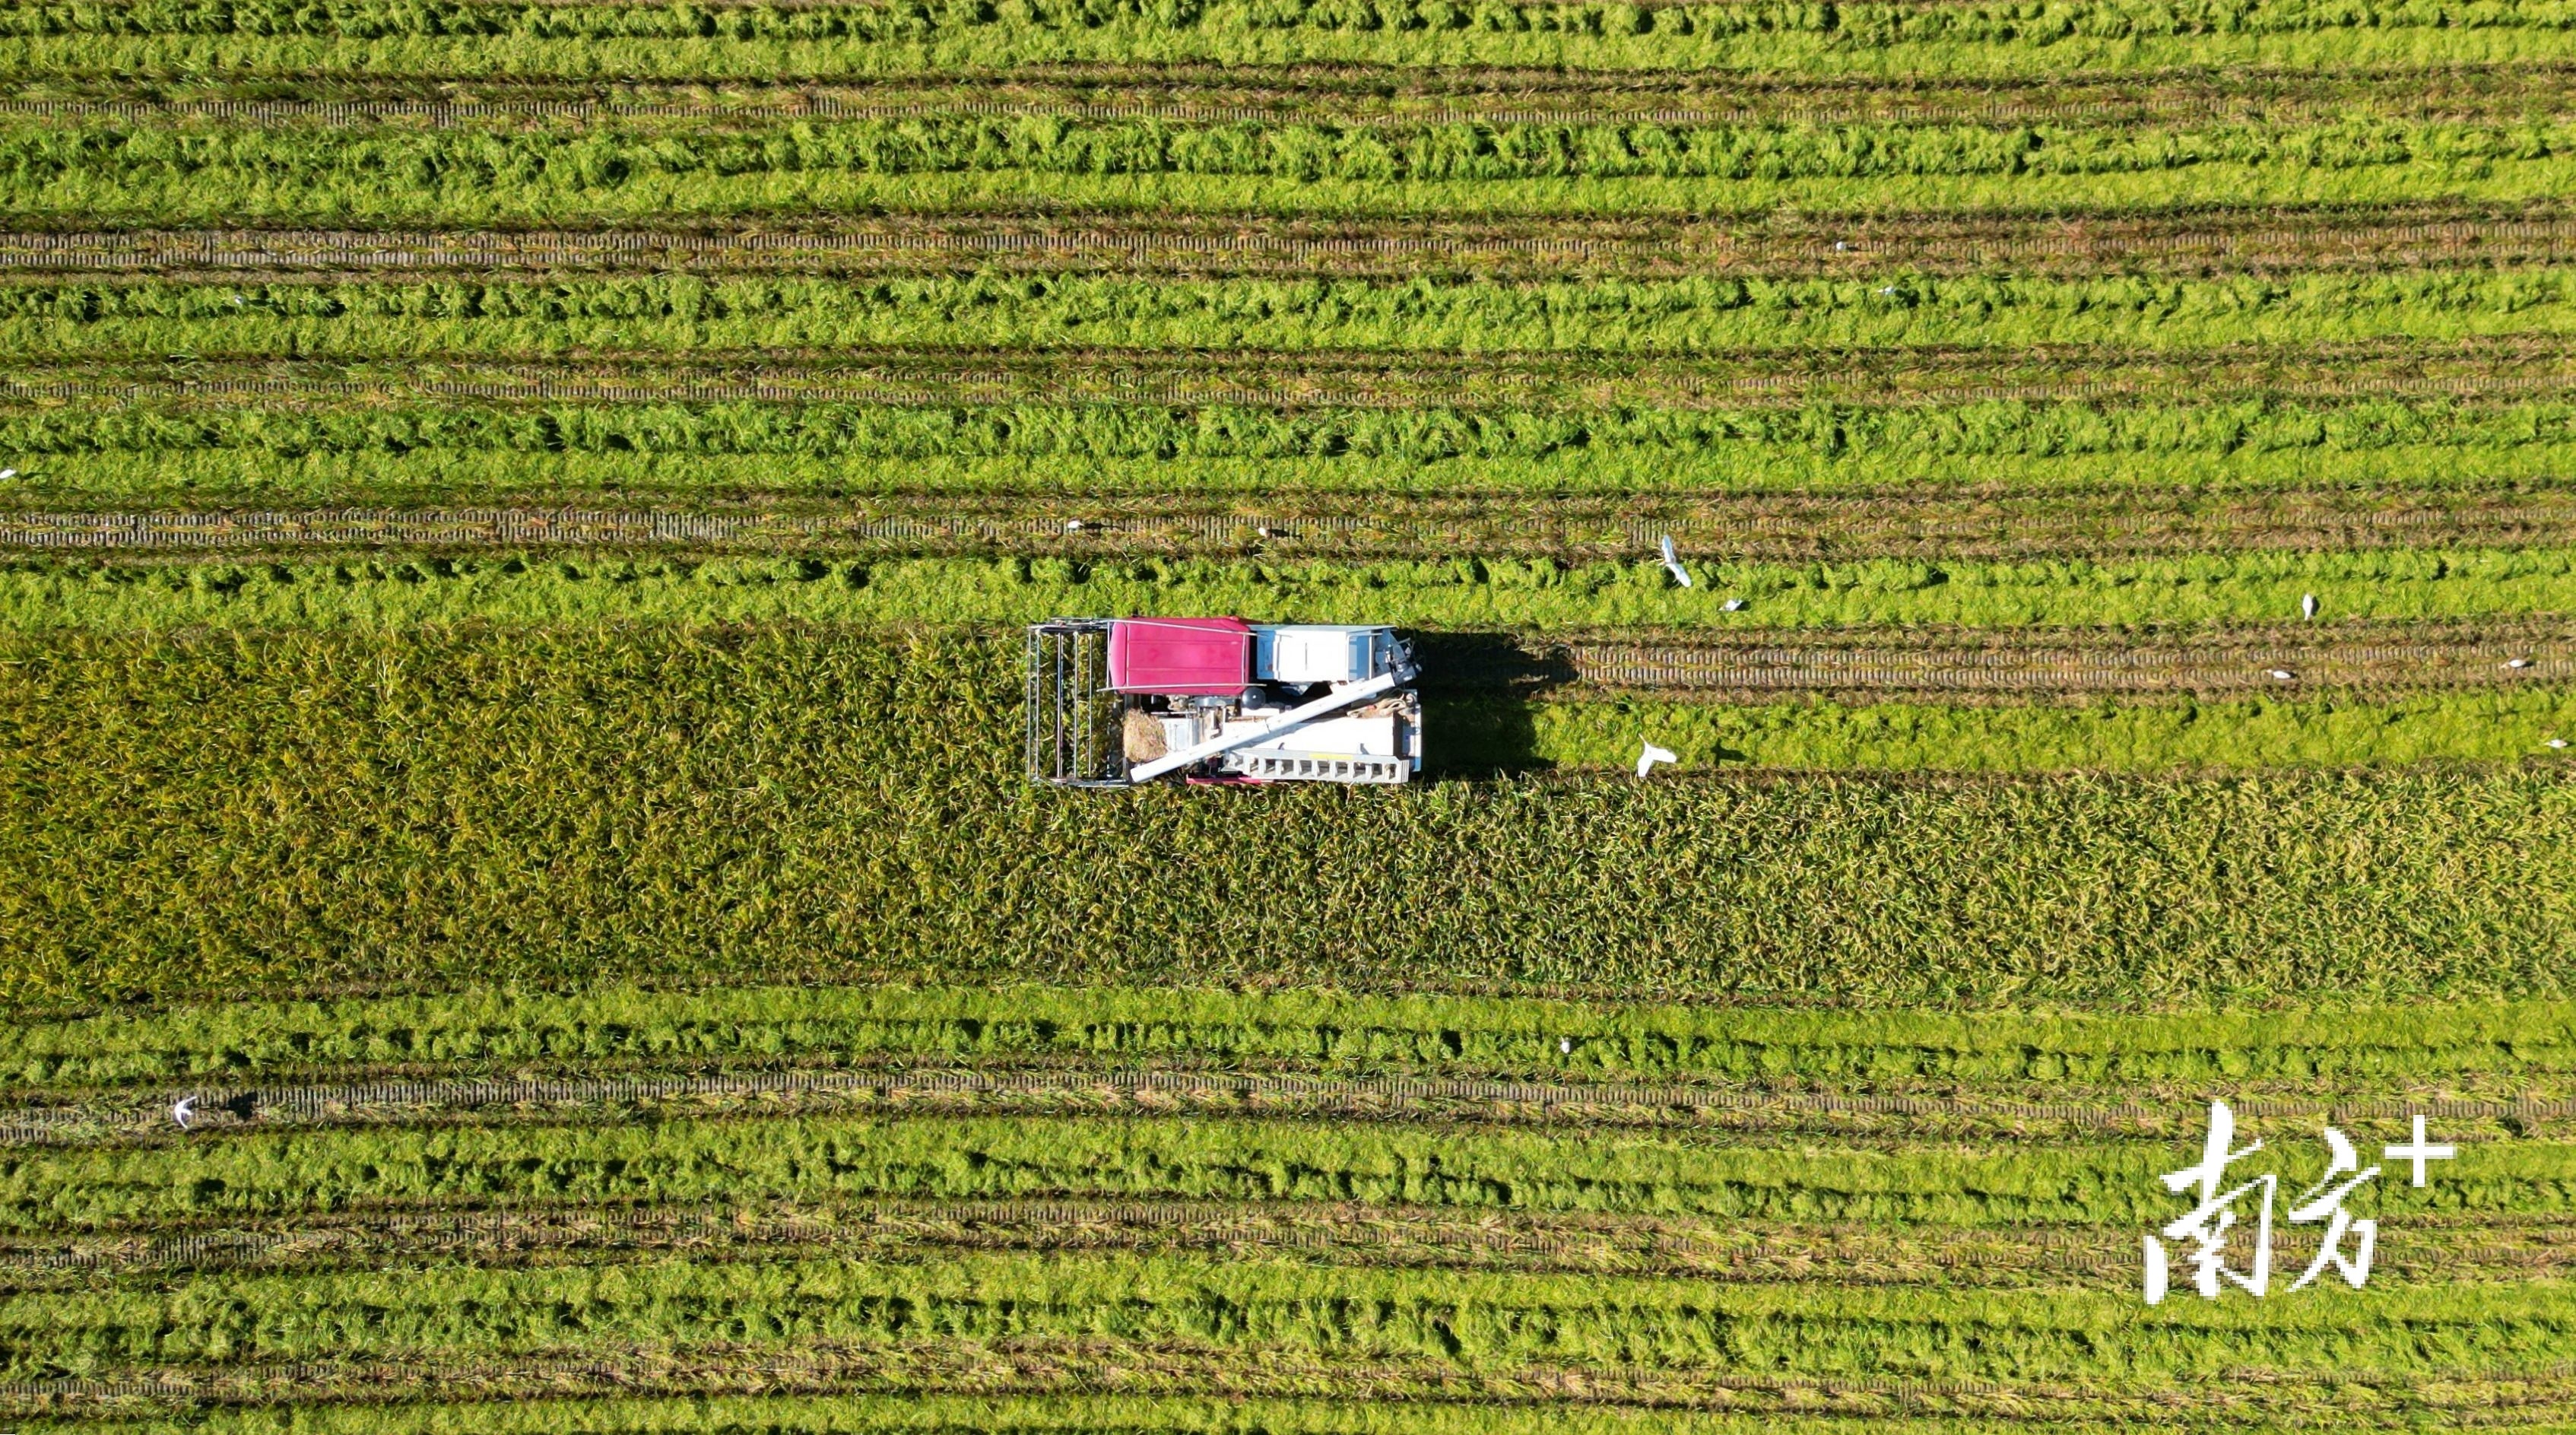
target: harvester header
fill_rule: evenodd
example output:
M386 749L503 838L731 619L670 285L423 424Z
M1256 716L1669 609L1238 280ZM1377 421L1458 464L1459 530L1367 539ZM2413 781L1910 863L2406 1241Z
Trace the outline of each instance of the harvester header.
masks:
M1411 649L1387 626L1261 625L1230 617L1189 618L1057 619L1031 626L1027 639L1027 761L1032 781L1091 787L1127 787L1170 777L1202 782L1323 781L1380 784L1407 782L1420 769L1421 710Z

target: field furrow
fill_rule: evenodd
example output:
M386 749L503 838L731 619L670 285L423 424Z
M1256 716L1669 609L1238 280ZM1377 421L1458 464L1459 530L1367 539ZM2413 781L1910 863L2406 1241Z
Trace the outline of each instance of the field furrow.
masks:
M66 231L20 226L0 233L0 273L29 276L223 275L235 282L309 282L347 276L646 273L903 275L989 269L1046 276L1099 273L1416 278L1427 270L1523 281L1557 273L1651 279L1697 274L1774 279L1893 276L2145 274L2171 277L2563 266L2576 257L2576 222L2547 203L2490 211L2399 206L2318 211L2225 209L2162 216L2015 218L1774 214L1727 224L1608 219L1502 226L1432 218L1353 225L1240 217L1198 222L1182 216L1062 216L1044 223L969 215L922 219L848 217L820 226L529 231L233 229Z

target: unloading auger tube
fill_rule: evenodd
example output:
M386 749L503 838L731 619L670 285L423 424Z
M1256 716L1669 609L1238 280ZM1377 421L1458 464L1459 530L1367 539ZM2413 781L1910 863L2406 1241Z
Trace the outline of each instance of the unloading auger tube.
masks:
M1411 684L1418 675L1410 646L1385 626L1257 624L1226 618L1055 619L1027 630L1027 759L1031 780L1071 786L1127 787L1178 776L1197 782L1325 781L1366 784L1406 783L1421 769L1421 701Z

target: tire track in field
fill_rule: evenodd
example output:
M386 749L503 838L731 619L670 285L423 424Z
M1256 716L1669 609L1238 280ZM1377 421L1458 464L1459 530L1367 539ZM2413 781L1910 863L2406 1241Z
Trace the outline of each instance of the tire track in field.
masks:
M1195 497L991 498L930 494L768 508L650 508L625 505L110 511L0 510L0 548L87 553L245 556L359 550L657 550L848 555L1035 554L1101 562L1140 556L1255 556L1269 559L1454 557L1642 560L1670 533L1693 562L1891 557L1966 559L2138 557L2208 552L2345 551L2392 547L2564 546L2576 542L2576 489L2385 493L2339 489L2211 496L2140 490L2015 497L1894 492L1821 495L1557 497L1538 504L1525 495L1311 495L1227 505Z
M1481 643L1435 634L1426 638L1426 685L1435 688L1509 688L1530 694L1607 689L1689 694L1736 702L1823 694L2030 696L2292 694L2322 689L2447 690L2514 687L2576 680L2576 624L2523 622L2486 626L2434 623L2232 630L2208 636L2072 632L1969 634L1886 633L1839 641L1758 633L1667 642L1498 640Z
M1657 224L1570 219L1539 226L1440 221L1327 224L1251 216L1223 221L1070 215L1043 221L977 216L859 221L833 226L527 232L287 229L0 232L0 274L201 275L268 281L424 274L933 273L992 268L1012 271L1420 277L1426 263L1485 276L1595 275L1634 278L1700 274L1772 278L1974 273L2005 268L2046 277L2123 271L2171 275L2537 266L2576 262L2576 219L2546 205L2516 212L2461 212L2400 205L2381 211L2287 209L2148 216L1767 216L1746 222Z
M2327 1416L2339 1428L2419 1428L2429 1414L2455 1429L2529 1420L2535 1412L2576 1411L2576 1361L2486 1370L2330 1368L2306 1381L2276 1369L2212 1371L2189 1385L2015 1382L1758 1374L1689 1366L1534 1364L1493 1368L1422 1358L1331 1358L1275 1347L1081 1338L851 1341L806 1339L794 1343L559 1348L479 1360L325 1361L134 1367L107 1377L0 1382L0 1408L34 1415L132 1406L189 1408L376 1404L578 1396L829 1394L1304 1397L1441 1406L1549 1404L1721 1411L1762 1415L1963 1415L2035 1425L2080 1417L2107 1423L2151 1420L2167 1428L2241 1429L2249 1417Z
M1327 1075L1193 1070L811 1070L408 1080L230 1089L211 1086L15 1110L0 1117L0 1148L81 1145L168 1145L253 1130L370 1127L545 1119L581 1124L698 1117L795 1116L831 1112L896 1116L1029 1110L1098 1113L1245 1115L1303 1119L1569 1123L1749 1130L1814 1127L1869 1140L1948 1139L1972 1134L2023 1139L2083 1133L2115 1139L2161 1139L2189 1129L2202 1115L2196 1102L2041 1102L1983 1097L1758 1091L1692 1084ZM2242 1119L2395 1123L2418 1113L2501 1137L2576 1117L2576 1095L2508 1099L2421 1098L2411 1101L2255 1097L2238 1104ZM194 1121L183 1131L170 1114L182 1097L193 1098Z
M339 1212L257 1224L0 1239L0 1290L79 1289L98 1279L153 1278L180 1271L328 1272L402 1261L467 1261L483 1267L657 1260L677 1253L708 1260L899 1259L925 1251L1230 1252L1242 1257L1358 1265L1678 1277L1739 1283L2027 1287L2128 1280L2136 1274L2135 1232L2120 1227L1888 1228L1767 1222L1757 1233L1727 1222L1646 1216L1550 1215L1337 1204L1034 1200L952 1202L858 1199L811 1205L516 1208L493 1210ZM2576 1269L2576 1222L2533 1217L2441 1226L2413 1217L2382 1233L2373 1266L2386 1282L2504 1283L2553 1277Z

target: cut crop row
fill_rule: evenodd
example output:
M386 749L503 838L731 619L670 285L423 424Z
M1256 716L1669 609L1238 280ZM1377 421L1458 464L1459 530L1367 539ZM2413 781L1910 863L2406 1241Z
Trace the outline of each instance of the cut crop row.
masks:
M1632 126L1659 129L1885 125L2138 131L2261 120L2270 126L2424 121L2526 124L2547 117L2562 104L2569 80L2556 65L2484 64L2411 71L2395 84L2386 70L2097 72L2017 78L1819 77L1672 72L1649 77L1615 71L1448 66L1234 67L1150 62L1022 69L1005 74L879 78L851 82L702 85L496 76L470 85L338 76L285 83L196 78L182 84L138 86L105 76L56 82L0 112L72 123L217 120L245 128L395 126L446 130L575 123L654 126L685 120L706 131L760 124L1042 119L1206 125L1309 125L1406 133L1450 125Z
M1995 399L1932 407L1786 406L1690 409L1412 410L1020 404L983 407L801 403L545 402L296 409L246 395L232 405L0 407L0 451L20 473L4 485L19 506L242 505L596 500L605 491L676 500L760 496L1342 493L1864 493L1899 487L2035 491L2384 487L2423 490L2561 478L2576 468L2576 406L2561 400L2359 398L2345 403L2252 399L2185 405Z
M766 350L941 347L1711 355L1799 347L1895 349L2099 345L2149 353L2221 347L2403 341L2427 347L2476 339L2576 333L2576 270L2560 265L2375 274L2054 277L1990 273L1942 276L1895 264L1830 278L1604 278L1495 283L1426 257L1404 280L1156 277L1007 272L872 278L699 276L398 279L21 280L0 286L0 352L47 359L161 358L164 354L384 358L455 356L532 357L584 351L697 357Z
M612 1071L631 1063L714 1066L929 1062L1008 1067L1068 1061L1107 1068L1215 1066L1450 1077L1864 1083L1881 1092L1920 1082L2041 1093L2222 1084L2233 1090L2439 1082L2448 1090L2512 1090L2576 1074L2576 1008L2563 1001L2165 1013L1821 1011L1292 990L1012 987L597 987L535 995L481 989L422 996L221 1002L16 1018L0 1030L0 1081L13 1091L215 1082L252 1084L388 1073L463 1075L529 1069Z
M2297 620L2311 595L2325 623L2459 620L2447 638L2474 642L2479 621L2576 612L2576 549L2246 553L2094 562L1862 560L1805 564L1690 561L1696 585L1680 589L1657 562L1448 559L1368 562L1162 558L1084 563L1060 557L865 561L737 558L711 560L614 554L444 556L117 566L34 558L0 566L0 632L339 629L487 622L519 625L817 623L875 629L929 625L1017 626L1068 613L1211 612L1271 621L1381 623L1441 633L1717 632L1740 642L1780 630L1940 625L1970 628L2268 626ZM2500 638L2538 631L2519 621L2497 629ZM1495 693L1517 679L1506 669L1493 679Z
M1835 1224L1769 1223L1758 1234L1727 1222L1653 1217L1558 1216L1282 1203L849 1201L815 1203L315 1215L161 1233L12 1237L0 1250L0 1287L12 1292L95 1290L103 1282L159 1287L181 1270L284 1274L376 1270L433 1262L486 1268L628 1264L686 1254L705 1262L744 1262L827 1258L891 1261L950 1251L1044 1251L1257 1256L1278 1263L1679 1277L1729 1283L1825 1283L1848 1287L2066 1288L2099 1280L2124 1283L2136 1272L2133 1234L2113 1227L1928 1227L1894 1231ZM2549 1277L2576 1262L2576 1223L2413 1215L2378 1239L2373 1268L2385 1285L2501 1284Z
M2357 9L2323 0L2268 0L2215 12L2177 0L1921 5L1881 0L1821 10L1789 3L1566 4L1473 0L1123 0L1110 3L1013 0L997 5L728 4L692 10L630 5L362 4L317 11L267 3L26 8L12 22L0 65L21 76L227 76L293 78L332 73L447 79L499 71L517 77L781 80L920 75L1033 65L1162 63L1476 66L1819 75L2044 75L2086 71L2260 68L2296 73L2321 69L2546 61L2567 54L2568 10L2559 0L2486 0L2467 10L2420 1Z
M2161 210L2188 206L2519 202L2556 199L2576 184L2576 129L2549 124L2395 123L2296 128L2247 125L2136 134L2068 128L1874 127L1447 126L1406 134L1243 123L1218 127L1048 119L799 123L737 134L609 128L327 132L16 124L0 128L0 198L18 218L83 224L626 223L648 218L788 218L859 212L1247 213L1302 217L1758 214L1783 207L1831 212Z
M294 1276L213 1274L177 1282L170 1289L0 1296L1 1377L100 1377L149 1365L381 1359L431 1350L452 1358L577 1354L587 1349L867 1345L918 1340L949 1344L1094 1340L1108 1347L1332 1361L1402 1361L1495 1374L1530 1365L1722 1371L1777 1377L2172 1384L2261 1369L2278 1379L2343 1375L2381 1381L2537 1368L2576 1310L2576 1293L2552 1283L2518 1289L2318 1290L2299 1300L2187 1303L2154 1311L2126 1292L1765 1287L1607 1275L1372 1270L1170 1256L947 1254L882 1265L831 1259L746 1264L673 1261L514 1271L451 1269Z
M1029 789L1020 774L1018 645L778 626L19 636L0 675L0 994L19 1004L91 994L178 994L403 972L412 981L921 974L989 978L1612 984L1632 994L2123 1001L2560 991L2571 877L2532 856L2576 841L2568 782L2546 772L2024 784L1800 781L1431 782L1404 791L1281 790L1227 801L1178 790L1119 795ZM1287 863L1304 875L1297 905L1244 904L1238 884Z

